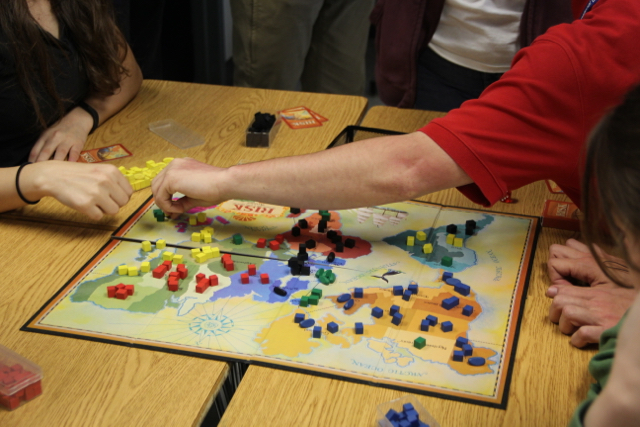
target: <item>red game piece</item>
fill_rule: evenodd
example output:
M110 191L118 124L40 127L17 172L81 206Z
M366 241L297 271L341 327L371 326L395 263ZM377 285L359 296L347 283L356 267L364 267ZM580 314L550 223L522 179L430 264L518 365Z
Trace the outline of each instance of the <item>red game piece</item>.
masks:
M202 279L206 277L206 275L202 273L198 273L195 278L196 279L196 283L199 283Z
M241 283L245 284L249 284L249 274L245 273L242 273L241 276Z
M196 292L199 293L204 293L209 286L209 280L207 279L202 279L196 286Z
M226 263L225 262L224 266L227 271L233 271L234 269L234 263L231 261L230 261Z
M134 294L134 285L126 285L126 290L129 296Z
M280 249L280 245L278 241L274 240L273 240L269 242L269 247L270 249L275 251Z
M107 288L108 294L108 298L114 298L117 290L116 286L108 286Z
M284 241L284 236L281 234L277 234L279 235L276 235L274 240L278 242L279 243L283 243Z
M264 238L259 238L257 242L257 247L260 248L265 248L266 244L266 239Z
M248 271L249 275L256 275L257 271L256 270L256 265L254 264L250 264L248 267Z
M218 277L217 275L211 275L210 277L209 275L210 286L216 286L219 284Z
M167 267L164 265L159 265L159 266L155 268L152 272L153 277L159 279L163 278L165 274L167 271Z
M188 270L185 266L184 264L179 264L177 268L177 272L179 273L181 279L185 279L188 274Z
M118 289L115 296L117 299L126 300L128 293L126 289Z
M30 385L24 389L25 391L25 400L30 400L42 394L41 381L37 381L37 382Z
M263 284L269 284L270 280L269 275L266 273L262 273L260 276L262 285Z
M173 280L169 280L168 285L169 290L172 291L178 291L179 287L179 283L177 279Z

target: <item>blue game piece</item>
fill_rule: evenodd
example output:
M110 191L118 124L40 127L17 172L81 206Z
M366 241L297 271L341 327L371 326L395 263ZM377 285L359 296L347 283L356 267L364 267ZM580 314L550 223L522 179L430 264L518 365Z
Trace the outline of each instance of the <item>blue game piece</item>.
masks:
M464 353L462 351L454 350L453 355L453 360L456 361L463 361L464 357Z
M353 299L349 299L344 305L344 310L347 310L353 307L355 301Z
M374 307L372 310L372 316L377 318L381 318L383 315L383 311L382 309L378 307Z
M459 298L454 296L451 297L446 299L442 301L442 307L448 310L449 310L455 307L459 304Z
M427 322L428 320L431 326L436 326L438 322L438 318L437 317L432 315L428 315L426 318Z
M468 344L464 344L462 347L462 349L465 357L466 356L471 356L473 353L473 348L472 346Z
M412 294L417 294L418 290L418 284L414 282L411 282L408 287L409 291L411 291Z
M404 291L403 287L399 285L395 286L393 286L393 295L402 295Z
M442 280L446 282L446 280L453 277L453 273L451 272L444 272L442 276Z
M313 331L313 338L321 338L321 334L322 328L319 326L314 326Z
M363 288L355 288L354 291L354 298L363 298Z
M441 328L443 332L449 332L453 330L453 326L452 322L448 321L446 321L441 323Z
M455 346L460 348L464 347L462 346L469 343L468 339L464 337L459 337L456 339Z
M430 324L429 320L425 319L424 318L421 322L420 330L423 331L427 332L429 329Z
M400 324L403 317L403 316L401 313L397 312L393 315L392 323L396 325L397 326Z
M406 420L401 420L399 424L399 427L411 427L411 425L409 421L405 419Z
M403 294L402 299L406 301L409 301L412 294L412 292L411 291L407 289Z
M460 283L459 285L455 286L454 285L454 290L464 296L468 296L470 293L470 288L468 285Z
M419 417L416 411L412 410L413 411L406 411L407 416L406 420L409 422L409 426L412 427L418 427L419 425Z
M467 305L463 308L462 313L462 314L466 316L470 316L472 313L473 315L474 307L470 305Z
M355 325L355 333L358 334L363 334L363 323L359 322L356 322Z
M449 285L454 286L454 287L462 283L459 279L453 278L449 278L445 280L445 283Z
M295 323L299 323L303 321L305 317L306 316L302 313L296 313L294 317L294 321Z
M468 360L469 365L476 366L483 366L486 362L485 358L475 356L477 357L470 357Z
M413 405L409 402L403 404L403 412L405 412L405 416L407 411L410 411L415 409Z
M338 324L335 323L335 322L331 322L327 324L327 330L332 333L336 333L338 330L339 329Z
M348 301L350 298L351 300L351 294L347 293L343 293L345 294L341 294L337 299L338 302L340 303Z
M393 409L389 409L389 410L386 415L386 418L390 421L397 421L399 418L399 413Z
M307 328L311 327L315 324L315 320L310 318L300 322L299 324L301 328Z
M392 315L392 316L397 313L398 313L400 309L399 306L395 305L392 305L390 308L390 315Z

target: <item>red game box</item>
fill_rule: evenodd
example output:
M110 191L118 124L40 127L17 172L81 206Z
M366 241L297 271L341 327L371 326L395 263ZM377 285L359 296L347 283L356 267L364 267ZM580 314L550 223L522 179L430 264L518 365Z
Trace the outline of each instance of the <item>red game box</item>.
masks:
M12 411L23 403L29 401L42 394L41 379L42 381L42 372L40 367L25 358L5 347L0 344L0 406Z

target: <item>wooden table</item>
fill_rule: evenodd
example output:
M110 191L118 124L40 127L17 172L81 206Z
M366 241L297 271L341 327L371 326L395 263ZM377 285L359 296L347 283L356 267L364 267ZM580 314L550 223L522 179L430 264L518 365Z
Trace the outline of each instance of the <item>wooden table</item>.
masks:
M596 350L579 350L569 345L569 338L561 333L556 325L550 323L547 317L550 300L544 295L548 285L546 262L550 244L564 242L573 233L545 228L540 234L525 306L512 378L507 409L503 410L419 395L414 395L443 427L464 426L565 426L578 403L585 398L590 379L586 366ZM219 426L277 425L282 426L376 426L376 406L407 394L399 391L261 367L252 366L248 370ZM362 125L408 132L416 130L440 114L431 112L398 109L389 107L374 107L367 114ZM540 215L544 201L551 198L563 200L564 196L550 194L543 183L536 183L513 192L519 202L511 205L499 203L490 209L497 211ZM447 190L424 197L424 201L477 208L456 190ZM251 411L246 410L249 401Z
M2 218L0 222L0 268L3 278L0 283L0 343L27 358L41 367L44 374L42 395L11 412L0 408L0 425L4 427L25 426L82 426L89 425L112 426L190 426L199 425L227 375L230 366L222 362L43 334L19 331L21 327L107 240L111 232Z
M224 167L278 157L309 153L324 149L347 125L358 123L363 115L368 101L363 97L268 90L162 81L145 80L137 97L124 109L99 128L88 140L85 149L89 149L121 144L131 151L133 156L108 162L116 166L144 167L146 160L159 161L166 157L191 157L213 165ZM108 216L96 222L52 199L45 199L37 205L25 207L2 215L11 217L113 230L151 195L150 188L135 192L128 204L116 216ZM246 131L257 111L275 113L280 110L303 105L330 119L320 127L292 130L283 122L271 148L248 148L244 146ZM172 119L203 137L206 144L182 150L176 147L150 131L148 124L165 119Z

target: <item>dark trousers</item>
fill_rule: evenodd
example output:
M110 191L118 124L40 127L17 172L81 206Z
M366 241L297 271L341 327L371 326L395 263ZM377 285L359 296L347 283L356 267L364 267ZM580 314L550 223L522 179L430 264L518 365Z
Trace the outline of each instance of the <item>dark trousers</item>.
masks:
M466 68L450 62L440 56L427 47L420 54L418 61L418 73L416 97L414 108L426 110L447 112L458 107L465 101L478 98L485 88L499 79L503 73L486 73Z

